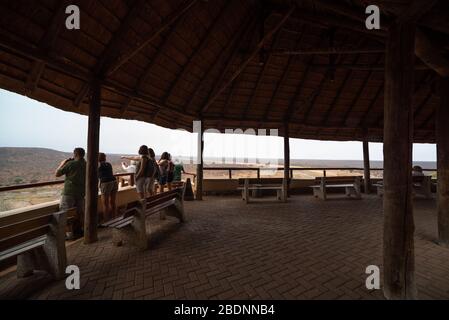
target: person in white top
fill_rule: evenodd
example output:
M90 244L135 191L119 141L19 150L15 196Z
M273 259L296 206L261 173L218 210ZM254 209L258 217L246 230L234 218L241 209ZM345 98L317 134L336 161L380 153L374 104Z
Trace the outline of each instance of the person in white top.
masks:
M131 160L129 165L126 164L128 163L122 162L122 166L123 170L125 170L126 173L136 173L136 162L135 160Z

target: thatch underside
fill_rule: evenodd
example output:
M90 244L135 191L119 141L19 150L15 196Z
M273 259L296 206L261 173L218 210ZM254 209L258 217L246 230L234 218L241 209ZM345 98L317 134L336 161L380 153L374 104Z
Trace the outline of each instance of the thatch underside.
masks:
M382 8L382 23L393 21L410 7L407 0L364 1L360 0L331 1L323 0L292 1L218 0L211 1L153 0L92 0L66 1L48 0L36 1L1 1L0 44L0 87L22 94L64 110L86 114L89 107L89 88L93 78L103 78L102 115L117 118L141 120L170 128L192 129L192 120L203 119L207 128L281 128L288 121L291 137L330 140L361 140L382 141L383 127L384 46L387 30L369 31L365 28L365 5L376 4ZM416 62L414 102L415 142L434 142L435 107L440 101L434 90L438 74L417 58ZM419 31L436 44L442 57L447 57L449 44L449 1L436 1L418 21ZM65 6L76 3L81 9L81 30L72 31L64 29Z

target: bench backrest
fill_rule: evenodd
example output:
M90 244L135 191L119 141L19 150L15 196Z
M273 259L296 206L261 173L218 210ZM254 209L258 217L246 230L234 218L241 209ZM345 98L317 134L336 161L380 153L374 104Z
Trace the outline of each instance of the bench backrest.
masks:
M51 206L43 207L20 214L7 215L0 218L0 252L34 239L39 238L47 234L52 223L55 215L59 215L64 212L59 211L59 205L57 206ZM65 213L67 213L68 217L73 217L76 209L71 209Z
M256 184L267 185L277 184L281 185L283 182L283 178L240 178L238 180L239 186L243 186L245 184L245 180L247 179L250 185L252 184Z
M185 187L185 183L179 184L180 186L169 191L164 192L146 198L145 206L145 210L151 211L152 208L162 204L167 203L176 199L182 201L183 199ZM123 217L125 218L134 215L141 206L141 201L135 201L128 204L128 208L125 212Z
M356 183L360 182L360 181L362 177L360 176L337 176L335 177L316 177L315 180L319 183L321 183L324 179L325 184L329 185L336 184L345 184Z

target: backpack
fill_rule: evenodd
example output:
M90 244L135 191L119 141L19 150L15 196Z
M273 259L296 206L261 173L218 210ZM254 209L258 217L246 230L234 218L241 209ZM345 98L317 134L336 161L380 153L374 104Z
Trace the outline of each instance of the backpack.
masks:
M157 180L159 180L161 176L161 172L159 166L155 160L151 159L152 160L152 164L154 167L154 178Z
M144 176L146 177L150 177L150 178L154 177L154 176L156 172L156 165L154 160L148 157L146 157L147 159L146 168L145 166L144 172Z

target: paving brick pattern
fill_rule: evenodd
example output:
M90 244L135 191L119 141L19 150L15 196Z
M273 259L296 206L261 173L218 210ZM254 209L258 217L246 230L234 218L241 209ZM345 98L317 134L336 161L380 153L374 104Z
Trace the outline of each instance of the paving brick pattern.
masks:
M31 279L17 280L13 272L0 278L0 296L40 299L384 299L381 290L368 291L365 287L365 268L370 264L382 266L382 200L374 196L366 196L361 200L333 199L324 202L309 196L292 196L287 204L267 201L245 205L238 197L207 197L201 202L186 202L188 222L182 225L173 220L159 221L157 216L149 220L154 232L150 239L151 248L146 251L141 251L128 245L117 247L112 246L110 230L100 230L99 242L88 246L78 242L68 248L69 263L79 265L81 272L81 290L69 291L65 288L64 281L51 282L42 275L35 275ZM449 299L449 250L435 245L436 229L435 200L415 200L416 234L415 238L416 278L420 299Z

